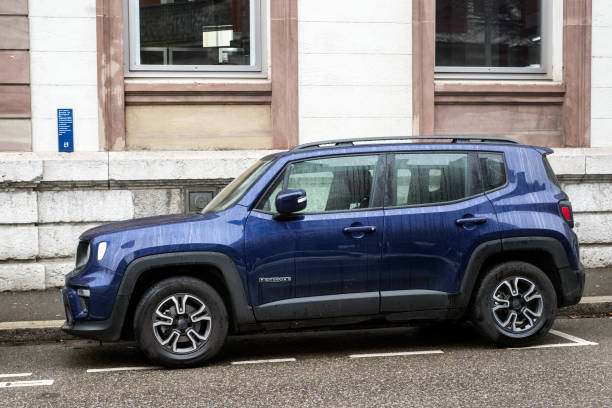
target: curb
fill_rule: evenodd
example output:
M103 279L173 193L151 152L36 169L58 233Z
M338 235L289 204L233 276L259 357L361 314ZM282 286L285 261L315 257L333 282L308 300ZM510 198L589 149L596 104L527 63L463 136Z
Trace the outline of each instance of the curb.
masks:
M16 344L32 342L39 342L60 341L77 338L62 332L61 327L64 322L63 320L51 320L49 321L0 322L0 343L9 343ZM612 313L612 296L597 296L593 297L583 297L579 304L563 308L558 311L558 316L577 316L600 315Z

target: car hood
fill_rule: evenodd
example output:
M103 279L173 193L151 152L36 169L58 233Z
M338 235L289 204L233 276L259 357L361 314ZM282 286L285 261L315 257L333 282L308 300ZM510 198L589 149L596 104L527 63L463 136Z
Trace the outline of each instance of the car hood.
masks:
M153 226L158 226L186 222L200 220L207 217L205 215L199 214L176 214L172 215L168 215L142 218L105 224L97 227L92 228L84 232L79 238L80 240L87 241L97 236L117 232L142 228Z

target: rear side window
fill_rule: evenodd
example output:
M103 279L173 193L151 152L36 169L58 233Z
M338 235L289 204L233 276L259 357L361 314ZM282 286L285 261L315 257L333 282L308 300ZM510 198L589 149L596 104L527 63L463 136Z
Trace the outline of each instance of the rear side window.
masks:
M439 153L418 153L396 154L391 168L394 173L397 182L395 188L391 188L388 206L424 205L454 201L469 197L477 193L469 170L468 153L441 152Z
M498 188L506 184L507 178L506 168L503 154L499 153L478 153L481 170L484 191L490 191Z

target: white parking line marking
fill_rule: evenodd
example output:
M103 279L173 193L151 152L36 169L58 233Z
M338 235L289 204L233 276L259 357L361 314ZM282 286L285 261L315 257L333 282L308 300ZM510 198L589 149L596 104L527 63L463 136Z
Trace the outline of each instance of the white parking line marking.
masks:
M571 341L571 343L563 343L549 344L530 346L524 347L520 347L506 348L510 350L537 349L546 348L567 347L588 346L594 345L598 345L598 343L593 342L565 333L555 330L550 330L549 333L566 339Z
M29 386L40 386L51 385L55 382L52 378L51 380L42 380L24 381L2 382L0 382L0 388L26 387Z
M354 354L348 356L351 358L359 358L382 357L405 356L419 355L438 354L443 354L443 350L429 350L425 351L401 352L378 353L362 354Z
M593 342L565 333L555 330L550 330L549 333L553 334L571 341L582 344L583 345L598 345L598 343Z
M25 377L30 376L33 374L31 373L13 373L9 374L0 374L0 378L15 377Z
M237 361L231 362L232 365L257 364L264 363L271 363L290 362L294 362L297 360L294 358L281 358L279 359L255 360Z
M136 367L121 367L109 368L91 369L87 369L86 373L112 372L123 371L151 370L154 370L161 369L161 367L153 366L138 366Z

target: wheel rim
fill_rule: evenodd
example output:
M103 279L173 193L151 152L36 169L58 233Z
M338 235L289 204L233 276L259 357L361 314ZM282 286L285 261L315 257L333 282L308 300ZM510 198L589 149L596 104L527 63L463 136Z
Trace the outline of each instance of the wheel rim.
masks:
M532 329L537 325L541 318L544 304L540 290L535 283L526 278L513 276L505 279L499 283L493 292L491 310L497 324L504 331L515 334L523 333Z
M204 346L208 340L212 327L212 317L209 310L203 301L194 295L184 293L180 293L168 297L158 304L152 317L152 326L155 337L159 344L166 350L175 354L187 354L192 353Z

